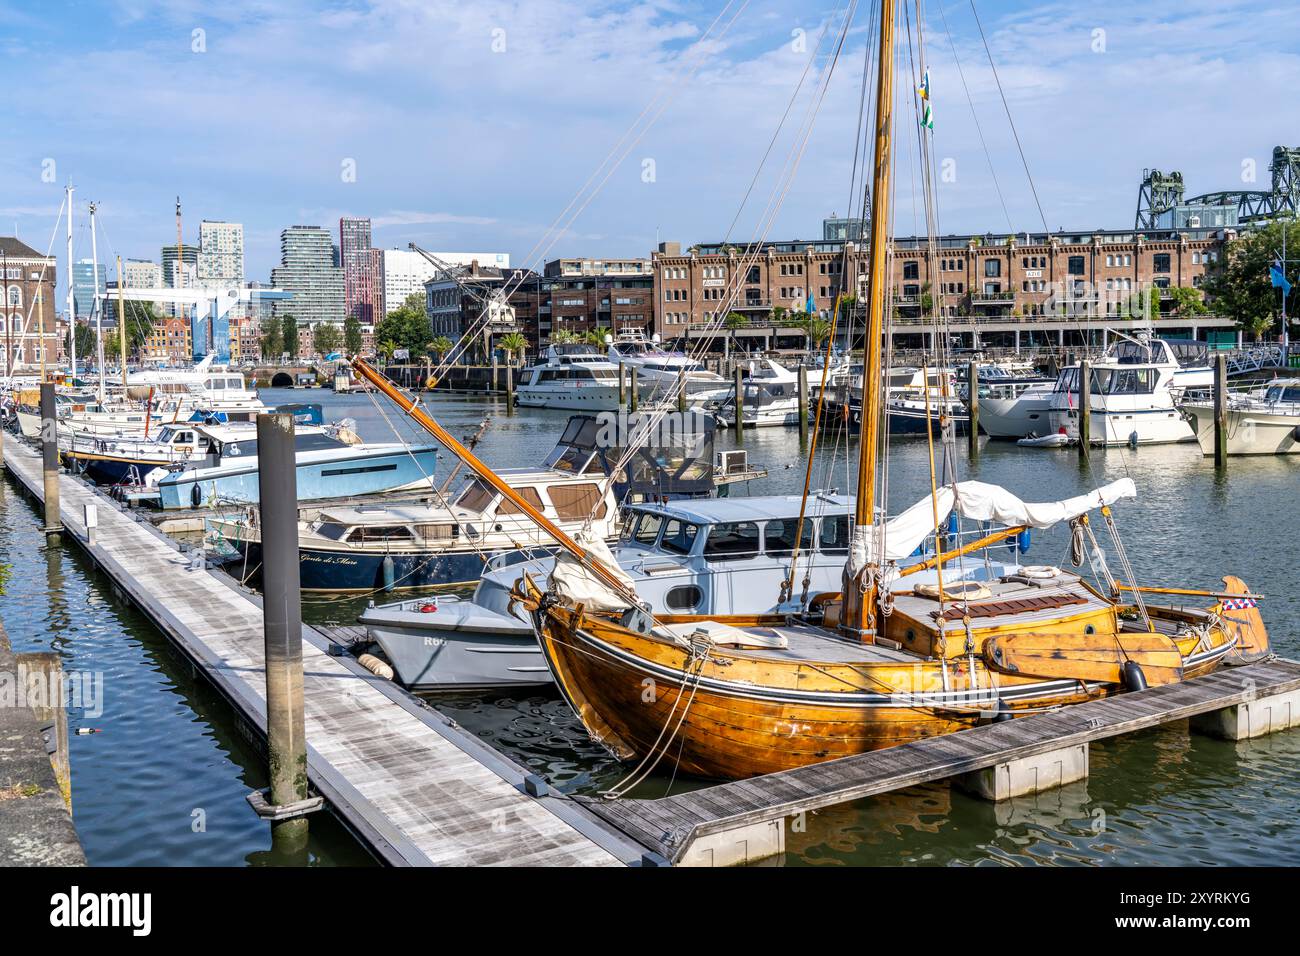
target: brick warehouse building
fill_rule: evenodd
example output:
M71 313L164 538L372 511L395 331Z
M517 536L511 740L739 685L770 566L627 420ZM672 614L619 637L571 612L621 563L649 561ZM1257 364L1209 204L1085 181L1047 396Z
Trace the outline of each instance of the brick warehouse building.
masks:
M66 325L61 327L56 318L58 307L55 296L56 260L41 254L14 237L0 237L0 268L4 275L4 308L0 315L0 345L4 346L0 361L0 374L8 374L11 359L15 372L39 369L43 349L45 361L52 364L61 361ZM43 340L40 334L42 319L45 331ZM37 302L38 288L41 295Z
M895 344L904 347L928 344L923 304L927 296L935 296L953 331L968 345L1074 344L1094 339L1098 330L1143 325L1148 319L1125 314L1135 306L1147 308L1149 289L1156 288L1168 330L1203 337L1236 329L1232 320L1210 315L1178 314L1174 288L1199 289L1208 265L1220 256L1232 230L1190 230L1175 232L1100 231L1068 233L940 237L932 259L924 236L894 240L892 266ZM682 254L679 243L663 243L651 257L654 279L654 328L667 340L685 340L692 329L702 329L729 310L747 317L750 326L737 334L740 340L761 338L764 345L798 346L801 336L796 326L774 321L774 308L802 313L811 295L814 311L827 318L840 290L865 299L868 262L865 245L843 240L767 242L749 256L741 245L700 244ZM728 298L735 293L737 300L728 310Z

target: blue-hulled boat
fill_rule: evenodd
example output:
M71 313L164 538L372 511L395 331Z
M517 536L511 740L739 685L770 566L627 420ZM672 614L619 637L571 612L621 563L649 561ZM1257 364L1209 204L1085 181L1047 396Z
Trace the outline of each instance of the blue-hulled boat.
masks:
M317 501L391 492L430 490L436 466L437 446L410 446L400 443L350 443L325 428L301 426L296 429L297 490L300 501ZM157 479L160 508L171 509L230 504L256 504L259 500L259 485L256 430L254 422L195 426L205 439L204 455Z

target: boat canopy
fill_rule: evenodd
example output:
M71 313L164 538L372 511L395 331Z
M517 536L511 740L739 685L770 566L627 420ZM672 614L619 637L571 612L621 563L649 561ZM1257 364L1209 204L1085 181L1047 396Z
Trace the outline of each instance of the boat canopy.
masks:
M1137 496L1133 479L1123 478L1085 494L1060 501L1037 503L1025 502L1001 486L975 481L958 482L955 488L948 486L938 489L935 506L928 495L885 524L885 561L898 561L911 555L935 529L936 510L941 524L953 511L973 521L989 521L1008 527L1023 525L1042 530L1118 500ZM872 554L870 526L855 528L850 560L855 570L865 565Z

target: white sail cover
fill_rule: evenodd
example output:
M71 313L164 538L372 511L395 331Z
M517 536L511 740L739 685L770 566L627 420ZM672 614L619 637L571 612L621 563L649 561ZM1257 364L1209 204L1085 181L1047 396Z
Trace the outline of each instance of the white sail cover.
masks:
M556 594L570 604L583 603L589 611L617 611L629 607L629 600L613 590L568 552L561 550L558 556L549 582ZM585 529L573 535L574 540L591 558L599 561L612 571L626 587L629 593L635 593L634 581L621 568L603 538L591 531Z
M987 521L1008 527L1021 525L1043 529L1121 499L1136 497L1136 487L1131 479L1123 478L1088 493L1060 501L1037 503L1025 502L1001 486L975 481L959 482L956 487L946 486L938 490L934 506L929 495L887 522L885 528L885 561L898 561L912 554L935 528L935 513L941 526L955 507L958 514L973 521ZM871 526L855 528L850 557L850 573L857 573L873 555Z

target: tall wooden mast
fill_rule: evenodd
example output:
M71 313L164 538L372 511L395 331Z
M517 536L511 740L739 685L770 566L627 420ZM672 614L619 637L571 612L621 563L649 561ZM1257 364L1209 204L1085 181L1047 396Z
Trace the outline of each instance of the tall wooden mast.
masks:
M893 101L895 0L881 0L873 180L871 196L869 299L864 348L864 376L858 481L856 492L855 528L871 527L874 519L876 475L881 426L882 345L887 288L886 266L889 224L890 169L892 161L891 136ZM875 600L874 588L864 587L872 569L869 564L855 568L844 584L844 629L867 641L873 638L867 632L870 608Z

